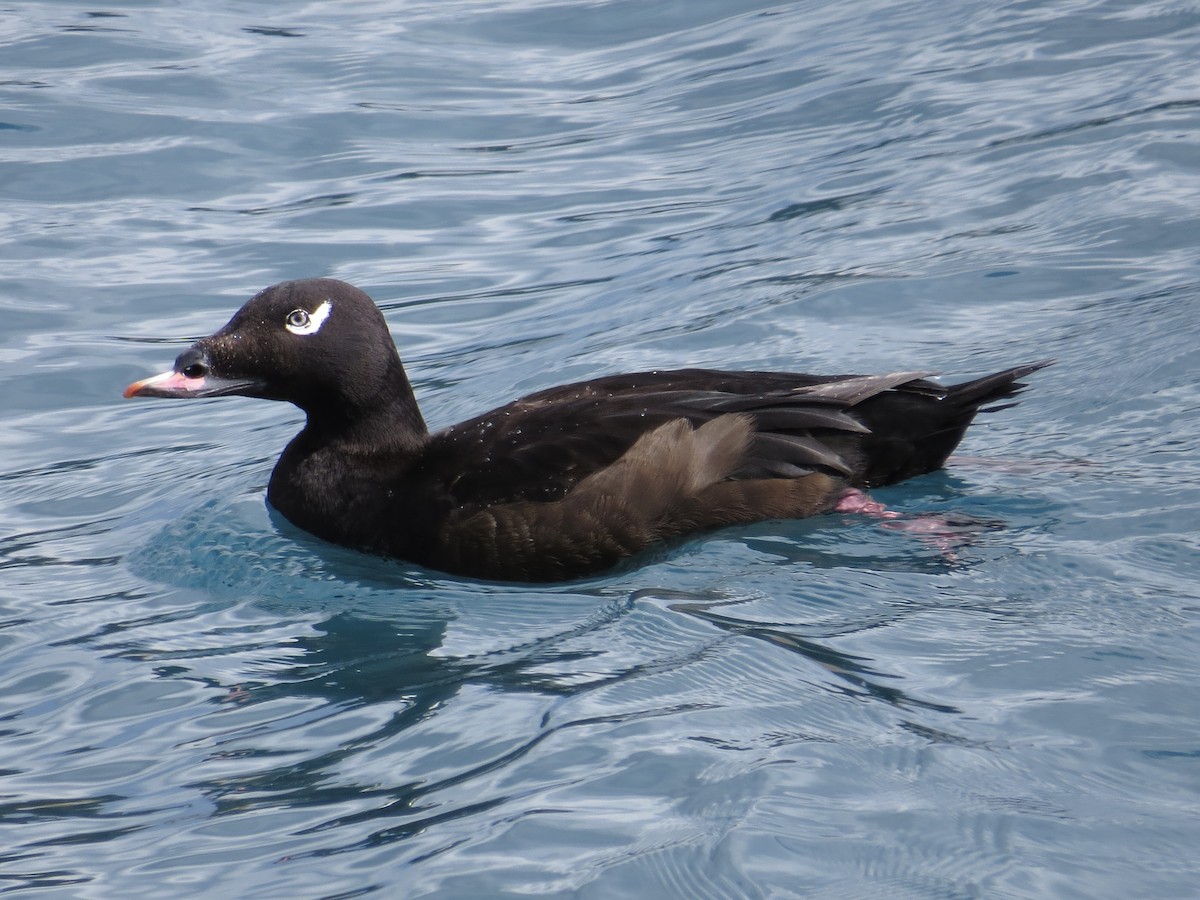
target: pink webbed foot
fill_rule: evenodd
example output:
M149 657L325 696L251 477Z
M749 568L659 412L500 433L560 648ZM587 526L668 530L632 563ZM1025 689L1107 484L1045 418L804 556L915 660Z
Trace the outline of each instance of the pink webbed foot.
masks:
M858 513L878 518L893 519L898 519L902 515L895 511L887 509L884 505L874 500L866 493L854 488L847 488L839 499L834 508L835 512L848 513Z
M955 521L936 514L921 514L907 518L902 513L888 508L861 490L848 487L834 506L834 511L841 513L860 514L883 520L881 527L913 534L935 547L951 561L957 559L953 549L969 538L970 532L987 523L960 520Z

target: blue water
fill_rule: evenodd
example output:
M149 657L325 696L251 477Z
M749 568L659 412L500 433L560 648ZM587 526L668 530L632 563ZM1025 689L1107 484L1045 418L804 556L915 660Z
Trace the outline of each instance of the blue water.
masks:
M47 897L862 897L1200 897L1200 389L1200 7L1186 2L860 3L601 0L123 3L34 0L0 8L0 890ZM878 493L896 511L969 517L980 525L953 553L851 516L759 525L692 540L630 568L576 584L531 588L474 583L325 546L270 516L263 495L272 462L301 419L293 408L246 400L123 402L119 391L221 324L253 292L275 281L313 274L351 280L381 302L432 426L447 424L534 389L603 372L694 365L841 372L934 369L956 377L1053 356L1020 406L981 420L948 470Z

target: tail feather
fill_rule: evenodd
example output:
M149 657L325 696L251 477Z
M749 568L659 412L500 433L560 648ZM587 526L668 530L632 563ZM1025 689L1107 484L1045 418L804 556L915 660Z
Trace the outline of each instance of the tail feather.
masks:
M1020 379L1051 364L1052 359L1015 367L945 388L941 398L931 402L927 396L908 394L903 390L889 392L867 401L859 408L862 416L874 433L863 441L862 475L855 481L858 486L868 487L890 484L940 468L959 443L977 413L1007 408L1015 404L1001 402L1017 396L1026 386Z
M1049 359L1016 367L953 386L949 389L948 398L952 398L957 404L978 411L986 404L1015 396L1028 386L1017 380L1052 364L1055 360ZM1014 404L1006 404L995 409L1006 408Z

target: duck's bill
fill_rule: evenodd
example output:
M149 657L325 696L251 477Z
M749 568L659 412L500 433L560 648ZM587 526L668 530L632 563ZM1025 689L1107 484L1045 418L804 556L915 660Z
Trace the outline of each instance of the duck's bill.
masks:
M197 377L189 377L177 371L168 371L130 384L123 392L124 398L143 397L186 398L211 397L245 393L255 387L258 383L250 379L231 379L216 377L210 374Z

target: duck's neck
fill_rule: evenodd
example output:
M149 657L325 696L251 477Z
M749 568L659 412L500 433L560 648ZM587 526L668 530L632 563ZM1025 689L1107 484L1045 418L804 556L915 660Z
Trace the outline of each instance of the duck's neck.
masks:
M309 419L301 436L307 443L336 448L349 453L384 454L413 454L423 446L428 436L428 430L403 367L397 358L374 386L358 385L360 389L312 405L305 410Z

